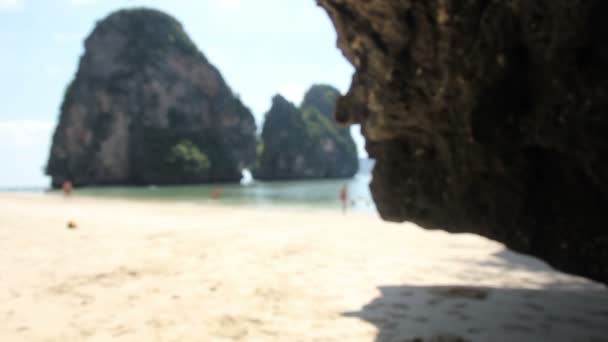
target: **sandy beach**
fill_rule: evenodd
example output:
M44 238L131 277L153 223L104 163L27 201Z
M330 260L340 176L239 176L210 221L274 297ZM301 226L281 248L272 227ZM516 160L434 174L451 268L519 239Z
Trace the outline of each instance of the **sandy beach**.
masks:
M604 286L555 271L540 261L505 250L502 245L474 235L452 235L439 231L426 231L414 225L385 223L373 215L347 214L329 210L273 209L129 201L75 197L67 199L56 195L0 193L0 341L412 341L417 337L428 339L440 336L453 336L455 341L608 341L608 292ZM78 225L76 229L66 228L71 219Z

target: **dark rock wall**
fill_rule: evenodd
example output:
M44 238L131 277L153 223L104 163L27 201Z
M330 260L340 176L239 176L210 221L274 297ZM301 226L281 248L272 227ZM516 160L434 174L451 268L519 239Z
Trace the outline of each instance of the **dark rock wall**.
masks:
M503 1L475 0L368 0L317 0L334 22L339 36L338 45L356 69L349 93L338 101L337 118L341 123L361 123L369 155L377 160L371 189L378 208L384 219L395 221L411 220L429 228L439 228L454 232L473 232L503 242L510 248L540 257L560 269L608 283L608 134L608 2L601 0L525 0Z
M314 85L306 94L299 108L279 95L275 96L271 109L266 115L262 135L262 150L260 154L258 167L254 171L254 178L268 180L302 179L311 178L344 178L351 177L358 171L358 159L356 146L351 136L349 128L337 126L333 118L336 100L340 94L337 89L326 85Z
M177 184L222 181L237 181L241 177L240 168L255 163L255 122L249 110L234 96L219 72L198 50L175 19L161 12L145 9L117 11L98 23L85 43L85 49L75 78L67 89L61 109L59 124L54 135L47 171L52 178L53 187L59 186L66 180L71 180L76 185L132 184Z
M301 113L296 106L281 96L277 94L272 100L272 107L266 115L262 133L262 140L263 148L259 160L259 165L253 172L254 177L258 179L273 180L290 179L294 178L298 175L310 173L312 177L313 170L306 170L305 159L307 153L312 147L306 135L306 130L304 121Z

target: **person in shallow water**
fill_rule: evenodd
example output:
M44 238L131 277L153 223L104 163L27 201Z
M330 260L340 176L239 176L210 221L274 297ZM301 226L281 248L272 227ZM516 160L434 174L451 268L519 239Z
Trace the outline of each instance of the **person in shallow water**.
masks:
M347 209L348 203L348 191L346 183L341 189L340 194L340 199L342 203L342 209L343 213L345 213Z
M211 198L216 199L221 198L224 192L224 190L220 188L218 189L213 189L209 191Z

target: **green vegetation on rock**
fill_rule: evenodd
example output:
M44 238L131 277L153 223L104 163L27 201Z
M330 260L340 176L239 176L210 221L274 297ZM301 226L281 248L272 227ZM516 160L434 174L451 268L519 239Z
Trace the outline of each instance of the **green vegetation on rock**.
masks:
M200 149L189 140L183 140L171 148L167 160L168 163L177 170L183 170L183 172L196 176L208 172L210 168L210 162L206 154L200 151Z

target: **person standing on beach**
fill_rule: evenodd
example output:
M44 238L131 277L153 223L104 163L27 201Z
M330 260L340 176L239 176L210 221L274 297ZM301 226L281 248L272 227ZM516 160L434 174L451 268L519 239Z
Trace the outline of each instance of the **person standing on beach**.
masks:
M71 182L69 181L65 181L62 185L62 189L65 196L70 196L72 192L73 188L73 186Z
M344 184L340 192L340 199L342 203L342 209L343 213L346 213L346 211L348 204L348 191L347 186L348 185Z

